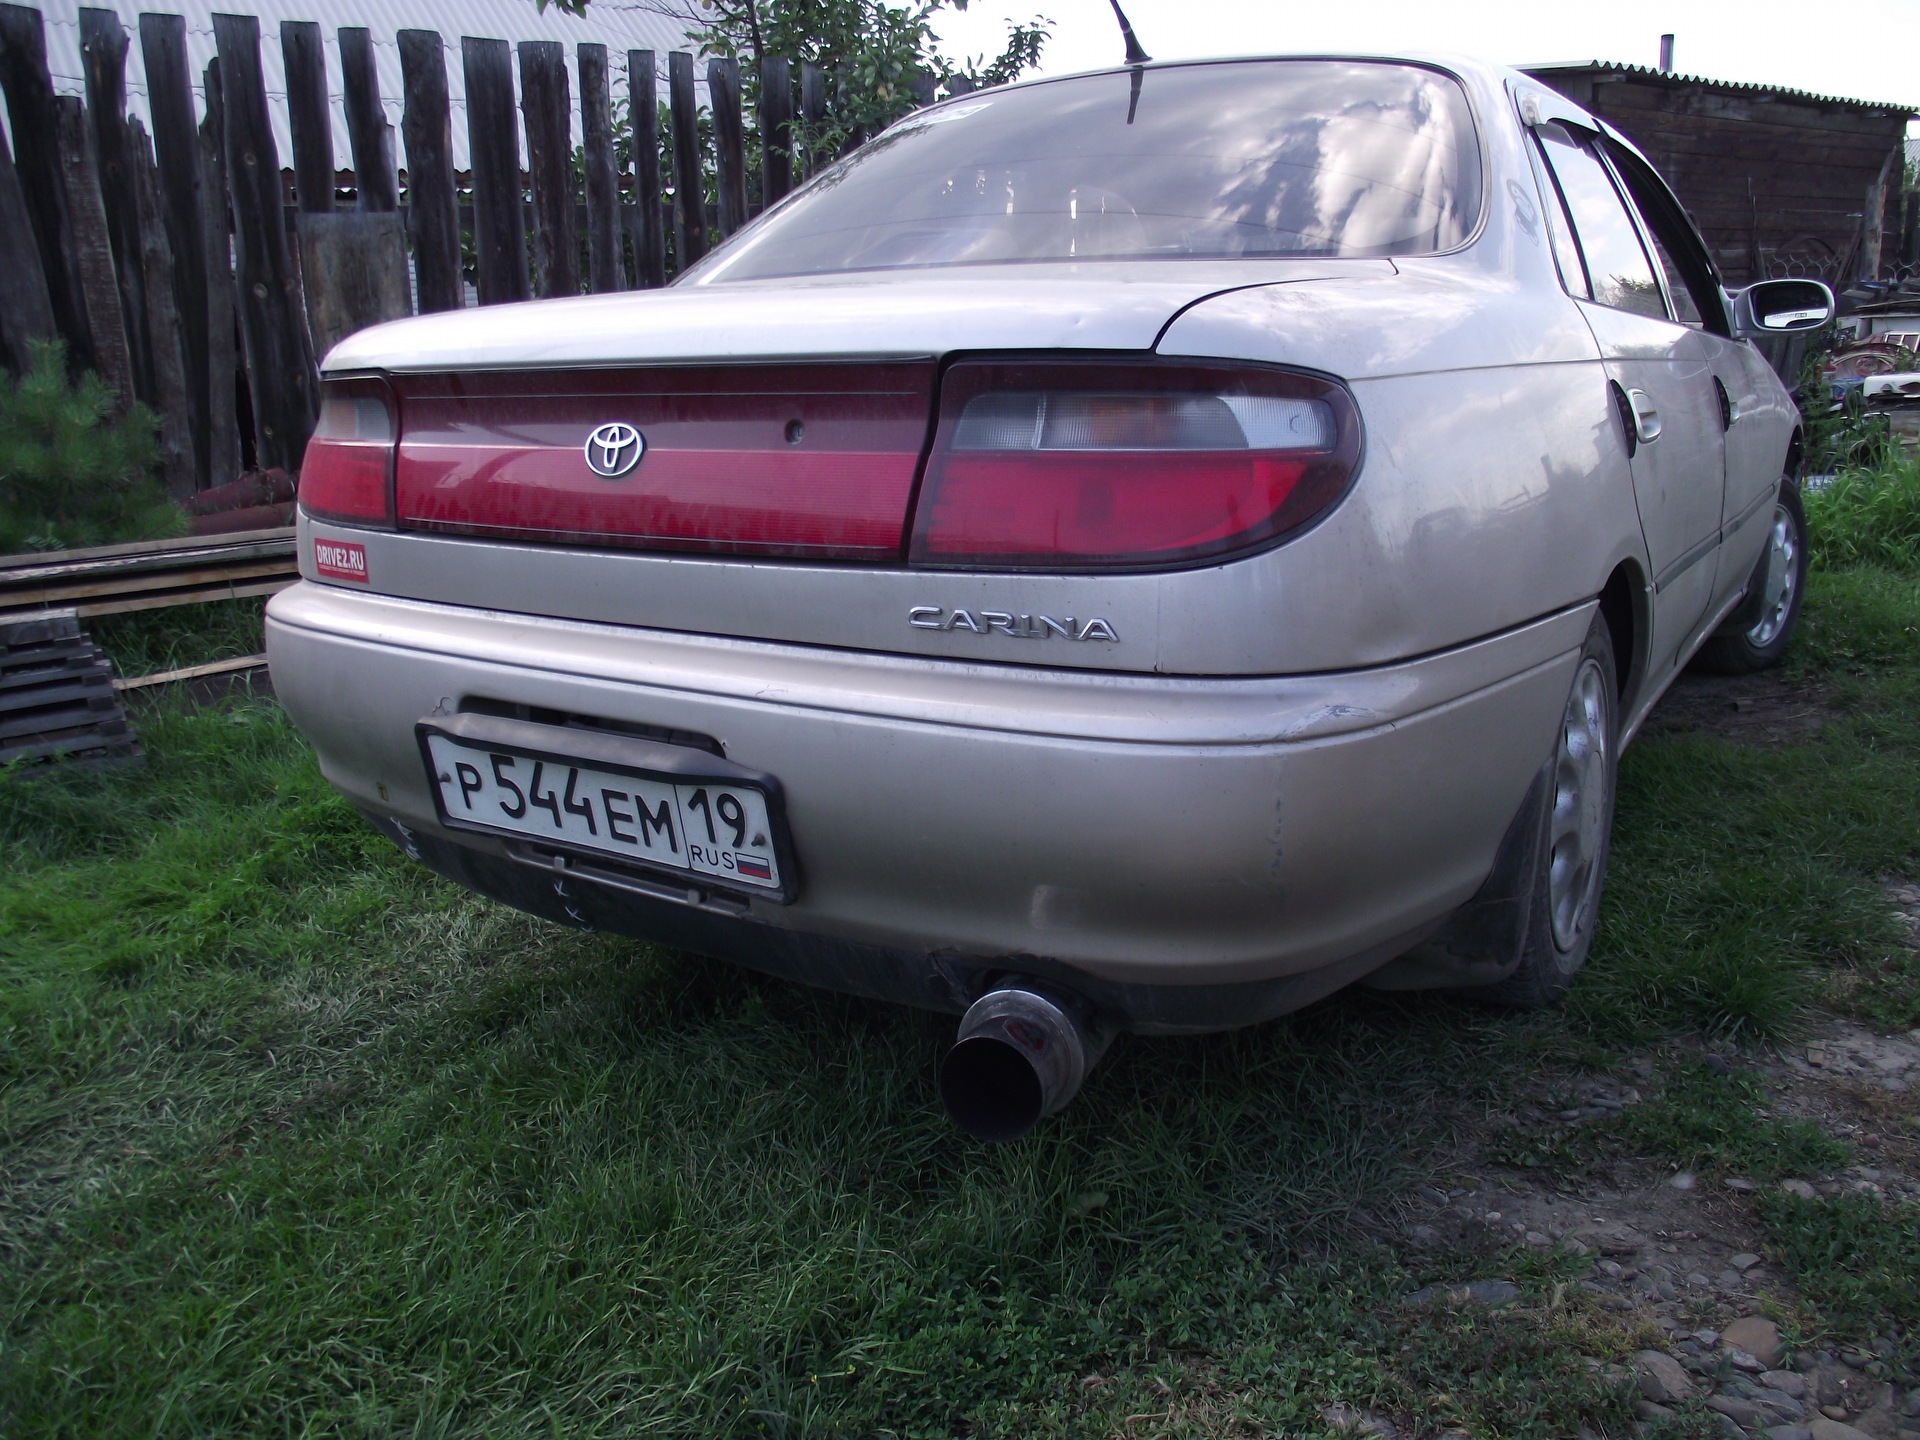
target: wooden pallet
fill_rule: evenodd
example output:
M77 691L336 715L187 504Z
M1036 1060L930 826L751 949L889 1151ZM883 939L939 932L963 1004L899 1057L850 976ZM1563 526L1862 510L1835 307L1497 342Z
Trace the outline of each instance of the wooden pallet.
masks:
M140 762L142 755L114 687L110 662L83 632L72 609L23 620L0 619L0 764L18 761Z
M293 529L287 527L212 537L194 537L53 553L0 557L0 622L69 610L79 618L247 596L270 594L298 580Z

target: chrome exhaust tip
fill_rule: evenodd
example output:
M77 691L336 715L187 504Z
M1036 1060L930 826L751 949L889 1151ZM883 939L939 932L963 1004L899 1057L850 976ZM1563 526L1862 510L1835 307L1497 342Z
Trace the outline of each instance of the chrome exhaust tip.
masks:
M983 994L963 1015L955 1043L943 1059L938 1077L941 1096L949 1116L967 1135L991 1143L1006 1143L1026 1135L1041 1119L1064 1108L1077 1093L1089 1070L1106 1048L1111 1033L1092 1029L1075 1014L1077 1007L1031 986L1010 984Z

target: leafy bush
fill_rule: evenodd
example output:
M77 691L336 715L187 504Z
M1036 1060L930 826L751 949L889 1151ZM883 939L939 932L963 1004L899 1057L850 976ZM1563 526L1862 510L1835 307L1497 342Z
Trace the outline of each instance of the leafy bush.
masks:
M1836 570L1866 563L1908 573L1920 572L1920 456L1897 449L1877 466L1848 468L1838 472L1827 485L1804 495L1812 541L1811 563L1820 568Z
M74 548L179 534L185 518L153 478L158 423L147 409L136 404L124 418L114 419L114 398L97 376L88 373L76 386L69 386L62 344L37 345L30 371L16 382L0 375L0 553Z

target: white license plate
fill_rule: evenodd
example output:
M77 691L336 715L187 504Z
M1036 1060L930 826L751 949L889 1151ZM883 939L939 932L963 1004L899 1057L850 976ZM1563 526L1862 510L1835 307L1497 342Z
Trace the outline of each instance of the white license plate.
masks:
M783 883L766 795L749 785L702 779L650 779L550 755L534 755L467 744L431 731L425 737L430 779L438 792L442 813L452 822L721 879L732 884L778 891Z

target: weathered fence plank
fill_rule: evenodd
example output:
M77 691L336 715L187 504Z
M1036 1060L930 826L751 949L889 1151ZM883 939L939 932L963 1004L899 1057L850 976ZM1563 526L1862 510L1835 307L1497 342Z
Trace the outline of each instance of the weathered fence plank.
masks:
M47 69L44 30L40 11L33 6L0 3L0 85L6 96L17 172L33 227L56 327L67 343L69 367L74 374L95 367L85 303L73 262L73 237L62 179L51 81Z
M589 288L598 294L626 289L620 232L618 179L615 172L607 50L603 44L581 43L577 48L583 142L584 174L588 226Z
M100 195L84 104L77 96L56 96L54 101L57 145L74 246L72 260L80 283L95 371L115 394L123 410L137 398L105 210Z
M450 129L450 110L443 41L435 30L401 30L398 35L403 71L404 101L402 125L408 163L408 222L412 233L419 310L426 313L462 308L464 298L461 270L459 221Z
M298 227L302 278L315 356L323 358L341 339L365 327L411 314L404 223L396 212L341 212L336 214L300 216Z
M234 226L240 318L255 418L257 456L262 467L297 471L316 414L313 371L297 285L286 240L280 171L260 62L258 18L216 13L213 18L225 98L225 151Z
M401 30L407 205L402 219L393 130L383 112L370 29L344 26L337 37L360 216L340 215L323 34L316 23L288 21L280 29L299 216L292 245L254 17L216 14L217 60L206 69L207 121L197 126L182 16L145 12L139 22L154 135L125 116L127 29L99 5L78 11L87 105L52 94L40 11L0 0L0 72L19 160L0 142L0 246L41 264L13 264L0 273L0 359L17 370L32 336L65 333L76 369L95 368L122 399L149 398L163 413L168 488L182 494L230 479L243 461L296 470L317 409L315 356L360 326L409 313L408 235L421 311L460 307L464 207L453 168L445 42L436 31ZM608 51L599 44L578 47L584 194L574 175L568 58L558 41L520 42L518 87L510 42L462 37L474 184L472 218L481 303L663 284L671 267L682 272L815 168L831 77L817 66L761 57L757 77L759 152L749 170L739 61L722 57L708 63L709 118L698 114L693 54L670 52L663 107L655 51L627 53L634 164L629 210L615 148ZM907 80L918 100L930 99L930 76Z
M570 296L580 292L572 178L569 83L560 41L523 41L518 45L522 109L526 136L532 207L533 275L535 293L541 297Z
M18 376L31 364L30 342L53 339L57 333L27 205L4 133L0 135L0 252L9 258L0 268L0 342L8 369Z
M520 180L519 149L514 114L511 49L505 40L462 37L462 47L469 130L476 256L476 285L480 305L526 300L530 294Z
M201 183L196 195L204 264L203 288L206 298L208 398L208 473L210 485L227 483L241 474L243 447L237 418L241 386L246 383L238 362L234 286L224 134L224 91L217 57L205 67L203 86L207 114L196 135Z
M375 213L397 212L398 196L390 128L386 120L378 85L371 31L364 27L341 27L337 34L343 74L344 102L360 210Z
M676 229L676 268L683 271L705 255L709 243L707 226L692 54L676 51L669 53L669 96L671 113Z
M147 306L147 328L151 338L152 403L160 419L161 464L164 487L176 499L185 500L198 489L190 407L173 280L174 261L167 238L157 171L146 131L137 119L128 121L126 155L138 216L142 250L143 297Z
M115 12L84 6L78 13L86 103L96 176L106 221L135 396L148 404L157 403L152 371L140 229L139 204L131 171L126 124L125 65L129 39Z
M635 175L632 241L637 283L640 287L657 287L665 284L665 244L659 162L657 79L655 51L635 50L628 53L629 110L631 119Z
M815 171L817 158L821 153L821 133L824 127L827 104L825 73L816 62L802 62L800 67L801 93L800 111L803 122L805 143L803 157L805 174L810 177Z
M308 21L283 21L279 29L287 86L287 111L292 144L296 202L302 213L331 213L335 208L336 171L323 39L319 24Z
M207 259L199 190L203 182L183 16L143 12L139 21L156 163L169 250L173 258L174 303L179 325L197 489L212 484L208 343Z
M731 235L745 225L747 211L746 176L741 87L738 60L730 57L710 61L708 69L709 96L716 153L716 182L720 227L723 235Z
M762 202L765 207L773 206L791 190L793 181L793 100L790 63L782 58L761 56L759 62L759 129L762 145Z

